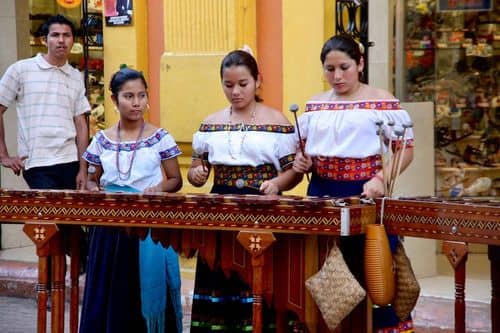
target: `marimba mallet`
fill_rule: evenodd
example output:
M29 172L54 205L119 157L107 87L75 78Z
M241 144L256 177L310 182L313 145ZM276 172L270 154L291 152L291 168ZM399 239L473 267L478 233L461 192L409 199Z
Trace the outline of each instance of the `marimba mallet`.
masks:
M413 127L413 123L409 123L407 124L403 124L403 135L402 133L403 146L400 153L398 157L396 173L394 181L392 185L391 192L392 195L393 188L395 184L397 178L401 171L402 163L402 161L404 157L404 153L407 145L406 140L407 129Z
M299 140L299 144L301 151L302 155L305 156L305 153L304 146L301 134L297 116L297 112L299 111L299 107L297 104L293 104L289 106L289 111L293 113L295 122L295 127L296 127ZM306 175L308 182L310 182L309 174L307 172Z
M380 151L381 163L383 179L384 195L388 194L387 193L386 172L385 168L384 153L383 131L382 127L384 121L380 120L375 123L377 127L377 131L376 134L378 135L379 139L379 145Z

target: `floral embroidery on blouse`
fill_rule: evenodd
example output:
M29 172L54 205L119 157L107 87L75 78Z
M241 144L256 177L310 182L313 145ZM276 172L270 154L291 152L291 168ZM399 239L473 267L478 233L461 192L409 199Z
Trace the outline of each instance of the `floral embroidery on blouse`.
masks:
M400 102L396 100L390 101L381 100L377 101L369 101L345 102L311 102L307 103L305 108L305 112L320 111L339 111L355 109L369 110L373 110L375 109L380 111L387 110L396 110L400 109Z
M201 124L199 131L202 132L230 131L239 131L243 130L250 131L268 132L279 133L294 133L294 126L290 125L281 125L263 124L259 125L253 124L248 125L239 123L240 124Z

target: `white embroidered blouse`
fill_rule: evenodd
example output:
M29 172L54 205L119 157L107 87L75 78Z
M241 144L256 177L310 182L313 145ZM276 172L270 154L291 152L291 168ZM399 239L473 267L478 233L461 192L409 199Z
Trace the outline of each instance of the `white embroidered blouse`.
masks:
M123 186L129 186L141 191L162 181L163 177L161 169L161 161L173 158L181 154L180 150L173 138L165 129L160 128L150 136L140 140L135 148L135 157L133 157L134 151L135 141L127 141L119 143L108 138L103 131L99 131L94 138L82 157L91 164L103 166L103 173L100 179L100 186L105 186L111 184ZM117 167L117 155L118 153L120 169L122 172L131 167L130 172L130 176L127 180L120 176Z
M267 125L217 124L202 124L197 132L193 135L193 158L199 158L207 154L209 163L213 165L238 166L251 166L256 167L265 164L272 164L279 172L292 164L296 147L294 131L294 127L290 125Z
M377 122L382 122L383 138L383 152L387 152L389 140L394 145L396 141L398 132L404 132L407 146L413 146L413 129L409 127L404 131L404 127L412 124L408 113L401 108L398 100L374 100L352 101L310 101L306 104L305 113L299 117L299 127L302 139L306 141L305 152L311 156L321 156L345 158L363 158L381 154L380 137L376 134L378 129Z

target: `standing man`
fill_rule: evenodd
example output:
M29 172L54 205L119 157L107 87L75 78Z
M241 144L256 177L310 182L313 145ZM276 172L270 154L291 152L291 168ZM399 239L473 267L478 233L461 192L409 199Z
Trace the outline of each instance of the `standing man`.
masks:
M44 39L48 50L46 54L38 54L32 58L21 60L10 66L0 80L0 162L4 167L9 168L17 175L21 174L31 189L85 189L87 174L87 163L81 157L88 145L88 128L85 113L91 110L86 98L83 77L80 72L68 64L68 57L74 42L75 29L73 23L62 15L56 15L49 18L43 26ZM17 156L10 156L5 141L5 130L3 114L15 102L17 110L17 133L18 152ZM84 270L86 263L86 239L81 228L78 228L81 254L80 269ZM62 228L66 251L69 247L68 228Z
M68 63L68 57L74 42L75 29L73 23L62 15L56 15L49 18L42 27L47 48L47 54L38 53L35 57L18 61L9 67L0 81L0 161L3 166L11 169L17 175L22 174L30 188L39 189L84 189L87 175L87 163L81 158L88 144L88 128L85 113L91 110L86 98L83 78L80 72ZM18 156L10 156L5 141L5 130L3 116L8 107L17 103Z

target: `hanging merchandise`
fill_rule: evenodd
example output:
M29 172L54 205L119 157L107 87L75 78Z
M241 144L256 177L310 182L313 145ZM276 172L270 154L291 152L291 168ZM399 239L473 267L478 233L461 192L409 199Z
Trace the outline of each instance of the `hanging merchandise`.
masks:
M432 101L435 106L435 145L436 195L457 197L466 196L498 196L500 191L500 114L498 104L500 97L500 24L498 20L500 16L500 3L491 1L453 1L431 0L404 0L404 49L405 69L400 82L402 98L409 102Z

